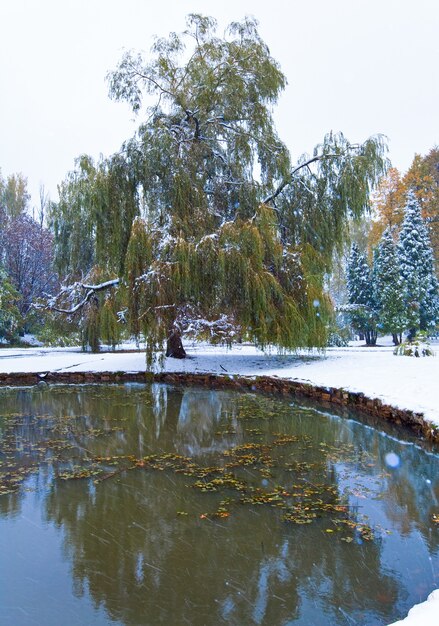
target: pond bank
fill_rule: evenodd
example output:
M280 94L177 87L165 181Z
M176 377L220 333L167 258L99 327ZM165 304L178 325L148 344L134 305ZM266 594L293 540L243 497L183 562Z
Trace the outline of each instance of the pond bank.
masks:
M323 387L301 382L284 379L274 376L253 376L227 375L192 373L164 372L151 373L145 372L113 372L109 371L91 372L64 372L34 373L26 372L0 373L0 386L34 385L39 383L64 384L94 384L98 383L155 382L183 385L197 385L218 388L244 389L312 399L329 408L334 405L357 410L395 424L406 426L418 435L434 441L439 441L439 429L421 413L395 407L382 402L379 398L369 398L364 393L349 391L343 388Z
M435 357L420 358L398 357L393 355L393 347L381 340L382 346L368 349L357 343L345 348L329 348L324 352L315 350L279 353L274 350L264 352L256 347L246 344L238 344L229 348L198 343L184 346L190 358L182 360L167 358L156 372L194 374L238 375L246 377L267 376L325 388L342 389L348 392L361 393L369 399L379 399L385 405L422 414L426 420L439 427L439 404L437 400L437 382L439 378L439 358ZM133 344L124 344L120 350L102 352L95 354L81 351L79 347L59 348L0 348L0 373L93 372L146 372L145 353ZM432 342L432 349L439 355L439 342Z

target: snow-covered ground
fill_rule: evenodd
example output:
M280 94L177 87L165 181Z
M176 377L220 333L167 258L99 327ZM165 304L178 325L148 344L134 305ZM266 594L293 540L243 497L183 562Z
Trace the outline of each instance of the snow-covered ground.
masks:
M265 353L248 344L237 345L230 349L201 344L185 346L190 358L185 360L165 359L163 370L169 372L236 374L248 376L267 375L308 382L315 385L333 387L362 392L368 397L379 398L385 403L423 413L426 418L439 426L439 342L431 344L436 356L418 358L393 355L393 349L389 341L381 340L381 347L367 348L358 343L345 348L329 348L323 353L314 351L280 355L275 351ZM82 352L77 348L61 348L53 349L38 347L0 350L0 373L27 372L68 371L76 372L97 371L144 371L146 366L144 352L137 350L126 352L118 351L95 354ZM413 607L406 619L394 624L400 626L439 626L439 590L435 590L426 602Z
M393 623L389 626L438 626L439 622L439 588L430 594L425 602L418 604L411 608L406 618L402 620Z

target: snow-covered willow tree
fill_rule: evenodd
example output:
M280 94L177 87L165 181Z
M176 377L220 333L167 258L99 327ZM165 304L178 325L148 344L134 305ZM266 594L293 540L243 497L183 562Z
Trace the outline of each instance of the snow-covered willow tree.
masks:
M215 19L190 14L185 32L156 40L148 59L134 52L125 53L117 69L108 75L110 96L117 101L127 101L142 120L136 135L125 143L119 153L97 163L84 156L60 188L60 200L52 215L57 245L56 257L59 269L79 281L73 289L67 288L52 306L66 311L91 312L96 333L106 306L106 327L115 327L118 314L128 320L132 332L146 334L149 354L182 331L191 331L207 338L230 339L236 332L262 346L271 343L287 348L324 345L330 305L323 288L323 276L330 268L334 249L345 241L347 218L360 216L368 206L370 190L386 169L385 146L380 137L371 138L361 145L351 145L342 134L328 134L314 152L293 165L288 150L276 133L271 111L286 84L286 78L259 35L256 22L250 19L230 25L224 37L217 37ZM96 277L119 292L109 297L106 287L91 281ZM178 341L168 349L170 354L185 356Z

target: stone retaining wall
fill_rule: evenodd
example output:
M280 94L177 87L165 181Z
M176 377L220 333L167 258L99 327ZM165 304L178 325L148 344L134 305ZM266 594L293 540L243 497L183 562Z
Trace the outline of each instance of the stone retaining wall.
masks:
M88 384L92 383L159 382L177 385L199 385L214 388L224 388L240 390L251 390L312 399L328 407L333 406L352 408L395 424L407 426L417 434L433 441L439 441L439 428L424 418L423 414L385 404L381 400L368 398L362 393L348 391L336 388L314 386L310 384L273 377L264 376L250 377L230 375L174 373L118 372L46 372L37 374L33 373L0 373L0 386L13 386L34 385L42 382L62 384Z

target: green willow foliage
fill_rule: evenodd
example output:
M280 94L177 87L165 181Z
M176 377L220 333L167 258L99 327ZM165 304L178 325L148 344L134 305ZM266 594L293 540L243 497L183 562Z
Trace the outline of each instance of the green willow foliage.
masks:
M123 264L133 221L139 211L139 204L137 194L137 182L125 158L121 155L115 155L96 164L90 157L83 155L76 160L76 171L70 172L59 188L60 202L51 211L51 221L55 236L55 261L60 272L75 277L88 273L95 264L118 273L123 271Z
M83 155L60 188L60 201L52 213L58 269L75 280L98 268L104 281L117 275L121 280L116 297L99 293L98 303L114 313L103 316L90 299L81 314L86 318L91 315L96 336L103 333L115 343L117 320L125 315L132 333L146 333L150 354L168 335L174 323L202 318L208 324L225 315L242 335L262 346L272 342L281 347L324 346L330 306L323 289L323 276L330 268L334 250L345 242L347 218L361 215L368 206L370 189L386 169L385 146L380 137L368 139L363 145L351 145L342 134L328 134L310 157L305 155L296 167L292 167L288 150L276 134L271 111L287 81L259 34L254 20L231 24L224 38L217 38L215 19L190 14L185 32L156 40L148 62L139 54L128 52L108 78L111 98L128 102L144 120L135 136L126 142L119 153L95 163Z
M22 319L20 313L16 304L19 299L19 294L11 283L5 271L0 264L0 340L6 339L8 341L16 338L18 334L18 330L22 322Z
M140 328L158 346L164 340L178 315L179 308L191 303L205 318L212 319L224 312L245 330L245 336L261 346L272 342L281 347L323 345L325 340L325 325L330 311L329 302L322 292L321 276L312 276L308 270L314 266L313 249L298 251L291 246L283 246L280 242L274 220L275 212L270 207L260 206L253 221L226 222L214 235L206 236L197 241L179 237L169 242L165 249L160 250L162 243L159 236L148 238L147 224L139 220L134 225L127 258L127 282L133 295L129 302L130 318L137 323L141 320ZM138 241L150 243L145 248L154 259L148 266L148 270L143 276L138 274L138 258L136 254L131 255Z

